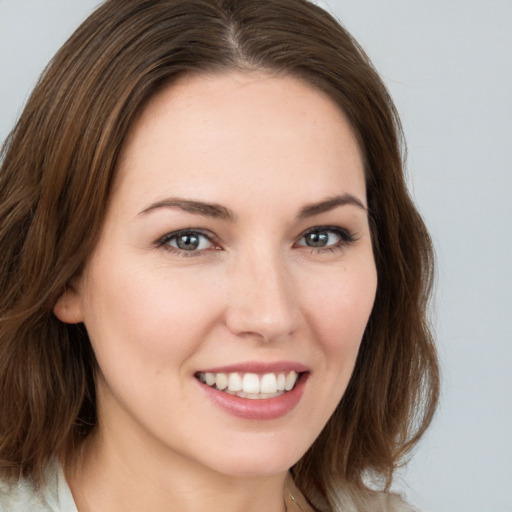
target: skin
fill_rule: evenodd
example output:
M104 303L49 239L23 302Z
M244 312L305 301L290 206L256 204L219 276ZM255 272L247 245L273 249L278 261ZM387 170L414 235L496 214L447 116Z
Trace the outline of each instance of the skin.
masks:
M295 78L256 74L189 75L153 97L132 127L124 147L100 240L81 274L59 300L54 311L63 322L84 322L101 370L97 379L99 424L75 470L67 476L79 510L232 511L283 511L283 483L287 470L304 454L327 422L346 389L375 296L377 280L367 216L363 163L358 144L344 115L327 96ZM194 374L201 369L245 362L295 361L306 365L310 373L298 406L280 418L263 421L236 417L219 408L202 392ZM172 197L221 205L234 215L232 220L155 204ZM193 228L206 233L197 251L177 250L175 240L161 241L168 233ZM327 238L327 247L313 248L305 232L319 226L333 226L351 234L353 241L348 242L335 231L318 228ZM349 194L353 201L298 215L306 206Z

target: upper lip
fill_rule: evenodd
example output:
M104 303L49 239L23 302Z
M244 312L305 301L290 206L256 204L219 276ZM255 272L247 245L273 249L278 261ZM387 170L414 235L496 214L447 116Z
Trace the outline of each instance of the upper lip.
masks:
M308 372L311 370L307 366L301 363L290 361L263 362L247 361L248 362L243 362L199 370L197 371L201 373L252 373L261 374L272 373L289 372L294 371L298 373Z

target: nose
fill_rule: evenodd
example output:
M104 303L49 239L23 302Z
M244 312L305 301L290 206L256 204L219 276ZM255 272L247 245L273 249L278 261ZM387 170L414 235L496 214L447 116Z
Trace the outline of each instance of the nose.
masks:
M255 338L265 342L269 342L289 337L299 328L301 321L301 316L296 289L295 282L285 262L277 255L264 254L260 253L245 257L240 257L231 269L229 298L229 302L226 314L226 322L230 331L239 336Z

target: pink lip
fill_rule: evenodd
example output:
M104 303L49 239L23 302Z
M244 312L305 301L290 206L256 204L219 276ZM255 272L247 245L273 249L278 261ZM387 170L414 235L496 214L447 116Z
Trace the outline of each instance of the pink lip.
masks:
M298 404L303 394L306 382L310 373L302 373L293 389L277 397L266 399L248 399L229 394L211 387L196 380L201 389L212 402L226 412L230 414L241 418L253 420L268 420L280 418L294 409ZM266 366L264 372L256 371L252 365L247 372L262 373L267 373L272 371ZM211 373L229 372L234 370L216 370ZM242 373L241 367L237 365L236 369Z
M295 371L298 373L309 372L310 368L300 363L289 361L277 361L272 363L264 362L245 362L228 365L225 366L198 370L202 373L232 373L236 372L241 373L254 373L258 374L286 372Z

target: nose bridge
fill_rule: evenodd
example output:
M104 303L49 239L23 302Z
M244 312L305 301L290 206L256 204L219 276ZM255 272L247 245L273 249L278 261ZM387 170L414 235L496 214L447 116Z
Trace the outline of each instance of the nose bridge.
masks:
M240 254L233 268L230 302L227 317L228 328L236 334L254 335L268 341L289 335L296 330L300 322L300 314L294 287L294 281L285 257L277 251L262 249L248 253Z

